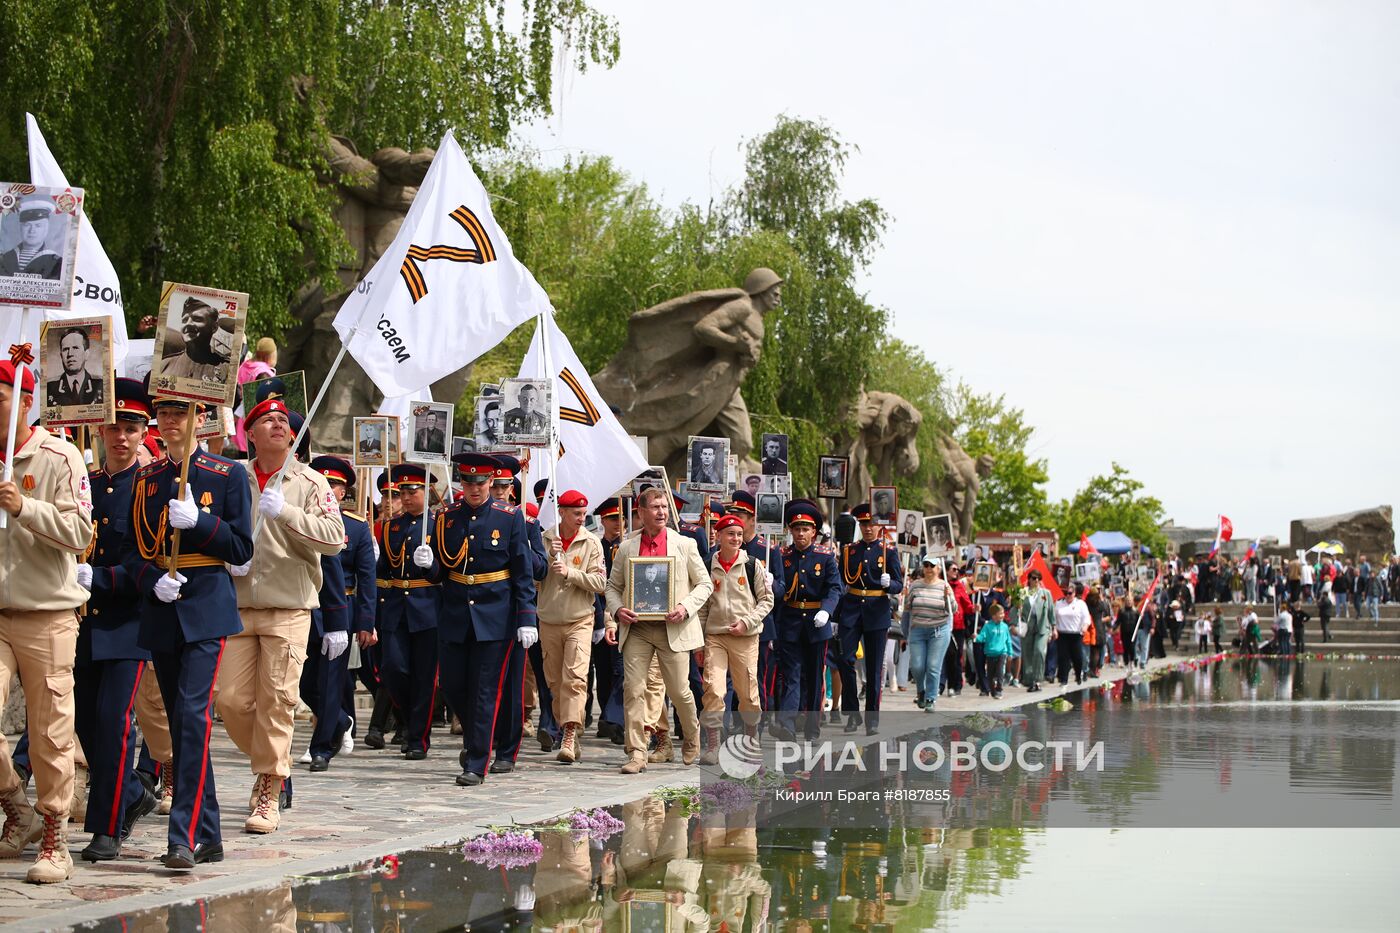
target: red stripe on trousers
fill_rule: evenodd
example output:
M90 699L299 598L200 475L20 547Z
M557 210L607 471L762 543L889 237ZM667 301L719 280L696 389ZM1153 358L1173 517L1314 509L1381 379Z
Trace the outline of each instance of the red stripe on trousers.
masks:
M433 684L425 730L420 740L420 745L426 749L428 740L431 730L435 709L436 692L438 687L438 675L437 668L435 668Z
M512 763L517 759L520 746L523 742L523 725L525 714L525 695L526 675L523 665L522 670L520 692L520 707L522 718L520 725L522 735L520 740L517 742L511 757ZM528 656L528 649L521 648L526 654L523 664L527 666L530 662ZM513 643L510 650L513 653L515 647Z
M501 697L503 693L504 683L508 671L509 661L514 645L510 644L507 649L507 653L501 666L495 700L493 707L493 711L490 721L493 734L499 713ZM493 749L493 743L488 742L487 755L487 767L491 762L491 753Z
M226 644L226 638L220 638L220 646L206 703L206 722L200 774L190 820L189 843L191 850L195 845L195 837L209 765L209 747L212 731L212 711L214 690Z
M121 753L118 758L118 766L112 810L109 822L109 835L117 836L125 776L128 769L125 764L129 761L129 743L134 703L146 662L138 662L134 685L126 710L121 745Z

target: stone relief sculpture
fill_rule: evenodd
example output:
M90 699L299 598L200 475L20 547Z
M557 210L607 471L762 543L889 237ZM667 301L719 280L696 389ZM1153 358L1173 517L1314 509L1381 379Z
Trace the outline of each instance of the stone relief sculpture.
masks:
M730 437L733 452L742 461L751 451L752 426L740 389L745 377L759 359L765 334L764 316L780 303L782 279L770 269L758 268L747 275L743 287L694 292L634 313L629 320L627 342L593 381L604 398L622 411L621 420L630 433L648 437L651 463L666 466L673 480L684 476L684 450L690 435Z
M942 461L942 473L934 478L932 487L933 499L930 508L936 512L947 512L951 514L955 539L961 545L969 542L981 480L990 474L995 462L991 455L983 455L975 460L951 437L941 433L936 440Z
M845 450L845 455L850 457L851 498L844 504L848 507L867 499L870 485L890 485L897 476L909 474L919 469L920 458L917 446L917 437L923 418L922 413L912 404L897 394L879 391L863 392L854 406L857 433ZM918 508L914 503L905 506Z

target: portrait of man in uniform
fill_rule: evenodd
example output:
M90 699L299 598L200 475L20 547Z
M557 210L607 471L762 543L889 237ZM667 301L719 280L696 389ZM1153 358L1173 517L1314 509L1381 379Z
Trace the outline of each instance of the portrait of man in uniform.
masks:
M63 257L49 243L55 204L49 198L32 198L21 202L19 210L19 241L0 254L0 276L20 276L51 280L58 280L62 273Z
M780 475L789 473L788 456L788 434L763 434L761 440L761 450L762 454L761 471L763 475Z
M872 519L876 524L891 527L896 526L898 513L897 502L897 489L892 486L871 486L871 503Z
M728 438L692 437L689 445L688 468L688 480L692 489L705 492L723 493L727 490L726 467L729 450Z
M673 557L661 558L634 558L630 566L633 578L631 587L632 603L630 608L641 618L652 618L663 617L673 606L671 595Z
M214 306L194 296L188 296L180 308L179 333L183 341L166 339L162 355L162 376L174 378L187 378L210 382L226 382L229 366L229 357L225 340L219 340L220 314Z
M502 393L508 405L514 400L513 407L507 408L503 420L502 443L530 446L539 446L548 442L549 426L548 407L550 403L547 382L514 379L502 381Z
M849 460L845 457L833 456L821 456L819 466L818 496L822 498L845 498L848 494L848 488L847 484Z
M57 365L50 365L50 372L59 372L58 378L46 382L46 406L67 406L100 404L103 399L103 381L100 372L94 373L89 369L92 344L91 336L86 327L71 326L50 330L48 337L51 361L56 357Z
M758 525L782 526L785 500L782 495L775 493L760 493L756 498L756 509L755 520Z

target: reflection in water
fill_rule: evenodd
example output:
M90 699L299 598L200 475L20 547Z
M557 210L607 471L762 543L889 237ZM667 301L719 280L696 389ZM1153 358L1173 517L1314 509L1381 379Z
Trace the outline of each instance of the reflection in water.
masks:
M1046 814L1072 809L1103 828L1129 824L1160 804L1174 812L1174 827L1200 820L1213 804L1286 792L1289 807L1311 798L1393 805L1396 746L1393 701L1400 693L1400 667L1362 662L1282 662L1226 661L1140 683L1074 694L1072 712L1028 711L1003 728L1007 737L1108 736L1112 778L1092 780L1069 774L964 776L948 803L881 803L877 812L821 807L783 826L760 801L696 814L689 798L648 797L611 808L623 830L604 839L565 831L542 833L540 861L520 868L468 862L458 849L415 851L309 883L189 903L103 922L98 930L507 931L627 931L633 933L969 929L1044 926L1043 910L1067 889L1128 871L1187 873L1220 924L1258 926L1269 920L1291 927L1316 903L1320 922L1356 930L1395 914L1397 891L1387 878L1400 854L1400 832L1327 830L1045 830ZM1141 914L1148 887L1097 885L1098 918L1150 929L1179 928L1180 916ZM1238 896L1252 885L1262 890L1284 878L1290 896L1265 902ZM980 794L982 782L1013 782L1014 793Z

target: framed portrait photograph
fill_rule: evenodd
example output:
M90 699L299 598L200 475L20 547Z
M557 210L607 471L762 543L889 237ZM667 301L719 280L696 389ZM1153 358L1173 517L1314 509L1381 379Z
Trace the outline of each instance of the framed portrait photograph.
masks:
M544 446L548 444L550 428L551 394L551 379L524 379L512 378L503 380L501 384L501 395L504 412L499 443L512 446Z
M634 498L638 498L645 489L653 487L667 488L664 468L659 466L650 466L647 470L637 476L632 481L629 494Z
M945 513L925 517L925 539L924 543L927 555L933 557L951 557L955 549L953 539L951 513Z
M403 451L402 447L403 429L400 417L392 415L378 415L374 417L383 417L389 426L386 434L388 466L400 465L403 461Z
M450 403L411 401L410 406L411 418L409 444L406 456L407 460L420 463L450 463L448 442L450 437L454 406Z
M730 453L726 459L726 495L731 494L736 489L738 480L738 459L737 455Z
M687 481L691 490L724 494L727 490L726 470L730 446L729 438L690 436L687 450Z
M760 467L763 475L778 475L790 473L788 456L789 438L788 434L781 434L763 433L761 437L759 450L761 455Z
M819 457L819 474L817 488L818 498L844 498L848 497L849 457L827 455Z
M674 594L675 558L669 557L633 557L629 565L629 608L642 620L663 620L666 615L677 603Z
M55 308L68 308L71 302L78 230L81 219L79 213L84 194L82 188L56 188L0 182L0 304Z
M1102 574L1101 565L1096 561L1086 561L1075 565L1074 572L1075 581L1088 585L1096 583L1101 579Z
M111 317L100 317L40 322L40 345L43 355L41 370L43 374L41 420L45 427L111 423L114 417L114 380L111 346Z
M886 527L896 527L898 519L898 489L893 486L870 486L870 501L872 520L875 524Z
M353 422L353 433L355 440L353 459L353 466L371 468L388 466L390 442L388 437L389 429L388 419L382 416L373 417L354 417Z
M236 387L236 372L244 340L248 301L246 293L165 282L163 286L157 324L150 388L152 396L161 395L231 407Z
M924 513L906 509L899 509L896 540L897 546L915 551L919 550L923 543L924 525Z
M233 408L225 406L219 406L206 416L202 423L197 426L195 436L197 440L207 440L234 436L235 428Z
M995 581L996 563L983 561L975 564L972 577L972 587L974 591L990 591Z
M677 484L677 492L684 498L688 500L688 504L684 508L679 517L683 520L693 522L698 522L702 512L704 495L690 488L687 482L682 481Z
M757 473L746 473L736 487L736 491L744 491L756 497L763 489L763 482L766 477Z
M756 530L762 534L782 534L785 529L783 520L787 497L781 494L770 492L760 492L756 497L756 512L755 516Z
M1071 585L1072 575L1071 567L1067 564L1056 563L1051 566L1052 573L1056 584L1062 592L1067 591Z
M475 416L473 430L476 449L485 452L507 447L501 439L504 414L499 393L489 395L479 395L475 401Z
M307 411L307 401L304 370L265 376L239 385L239 394L244 415L255 406L269 398L280 397L291 410L305 415Z
M477 448L475 438L462 436L452 436L451 456L455 457L462 453L476 452Z

